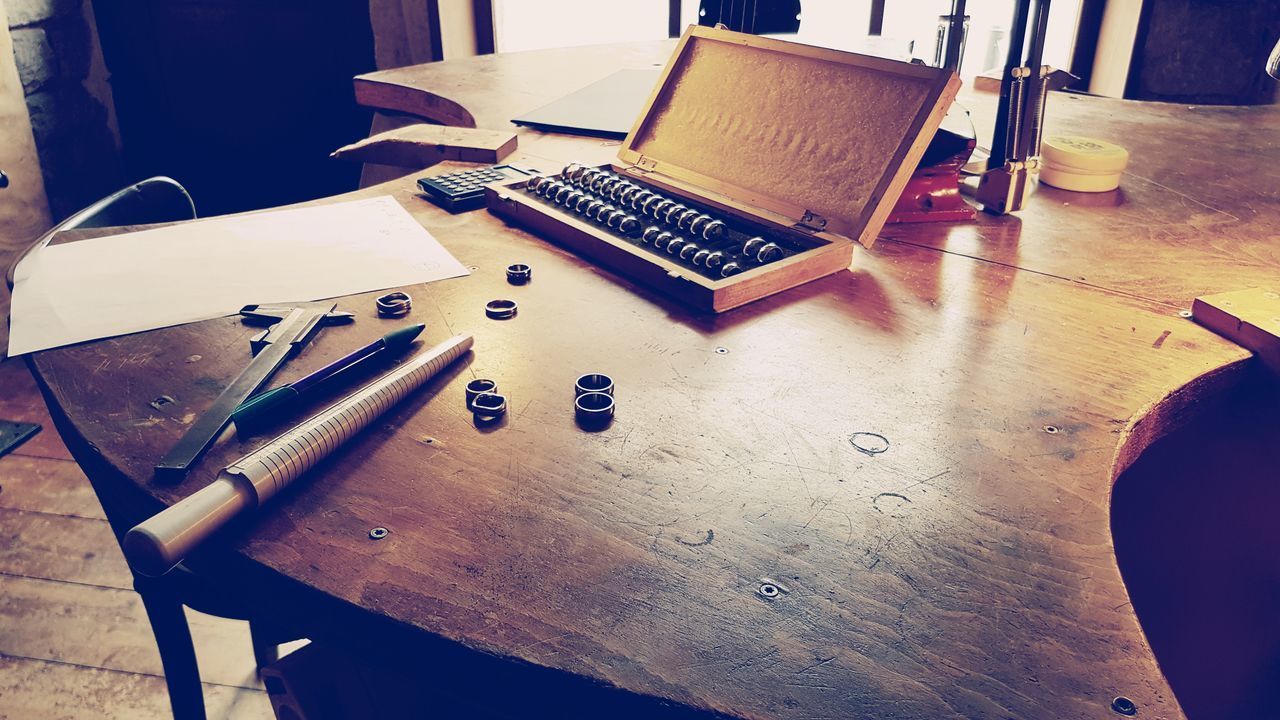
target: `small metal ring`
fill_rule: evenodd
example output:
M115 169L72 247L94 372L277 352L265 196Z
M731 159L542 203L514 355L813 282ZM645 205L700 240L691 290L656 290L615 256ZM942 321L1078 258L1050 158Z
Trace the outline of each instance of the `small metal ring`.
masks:
M642 225L638 219L631 215L626 215L619 223L618 229L625 235L632 237L640 235Z
M513 317L517 314L518 306L515 301L504 299L491 300L486 304L485 311L487 316L493 319L508 319Z
M652 243L660 233L664 232L660 226L650 226L643 231L642 240L647 243Z
M585 393L594 392L602 393L612 395L614 391L614 381L610 376L599 373L590 373L580 376L575 382L575 397Z
M679 251L679 257L683 260L688 260L701 250L701 248L695 244L690 242L681 247Z
M730 261L721 267L720 272L722 278L727 278L740 273L744 270L739 263Z
M701 235L705 226L713 220L709 215L704 214L700 214L691 221L689 228L690 232L696 235Z
M505 413L507 409L507 401L505 396L491 392L478 394L471 402L470 408L475 415L485 418L495 418Z
M466 406L468 410L472 410L474 401L479 395L496 393L497 389L497 383L491 379L479 378L468 382L464 390L466 398Z
M781 258L784 254L781 248L776 243L768 242L757 251L756 256L757 261L761 263L769 263Z
M506 272L508 283L515 285L523 285L531 280L531 266L524 264L512 264L507 267Z
M762 237L757 236L748 239L743 244L741 250L744 255L753 256L767 243Z
M576 417L581 424L589 427L602 426L611 421L615 411L615 401L613 396L602 392L588 392L577 396L574 404Z
M400 317L408 314L411 308L412 300L408 294L400 291L396 291L378 297L375 302L378 314L383 317Z
M713 241L723 237L727 231L726 227L723 221L716 219L712 219L702 230L702 234L703 238L709 241Z

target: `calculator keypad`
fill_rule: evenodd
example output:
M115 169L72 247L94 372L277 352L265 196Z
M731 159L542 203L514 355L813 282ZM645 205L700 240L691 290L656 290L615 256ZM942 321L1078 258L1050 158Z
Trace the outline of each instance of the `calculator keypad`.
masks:
M533 172L507 165L494 166L430 177L425 177L418 180L419 186L426 195L435 202L454 212L479 208L483 205L483 189L486 184L507 180L520 179L531 176Z

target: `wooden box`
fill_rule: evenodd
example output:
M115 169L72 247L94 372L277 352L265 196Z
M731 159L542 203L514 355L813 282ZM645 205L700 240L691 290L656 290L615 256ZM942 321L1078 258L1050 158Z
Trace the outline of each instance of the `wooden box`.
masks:
M718 216L748 232L758 232L783 248L785 257L725 278L714 278L684 262L525 191L525 181L490 186L486 191L489 211L572 249L619 273L700 309L721 312L849 267L855 240L870 248L953 99L960 83L954 72L695 25L686 31L611 169L630 182Z

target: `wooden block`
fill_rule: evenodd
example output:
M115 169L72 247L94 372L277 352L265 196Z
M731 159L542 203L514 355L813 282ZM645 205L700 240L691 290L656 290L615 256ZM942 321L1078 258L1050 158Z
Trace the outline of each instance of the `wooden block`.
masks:
M1263 363L1280 373L1280 292L1258 288L1253 288L1199 297L1193 301L1192 316L1200 324L1256 353Z
M330 157L359 162L417 168L424 168L442 161L458 161L495 164L511 154L517 147L517 136L510 132L426 124L416 124L383 132L336 150Z
M1000 70L990 71L990 74L980 74L974 77L972 84L972 88L977 92L996 94L1000 92L1002 81Z

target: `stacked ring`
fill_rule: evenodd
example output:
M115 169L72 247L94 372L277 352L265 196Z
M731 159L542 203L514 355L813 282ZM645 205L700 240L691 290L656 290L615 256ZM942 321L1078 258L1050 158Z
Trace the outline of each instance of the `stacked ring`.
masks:
M507 267L506 271L508 282L514 285L522 285L530 281L531 277L531 266L524 264L512 264Z
M411 308L411 298L407 293L396 291L378 297L375 302L378 314L383 317L400 317L408 314Z

